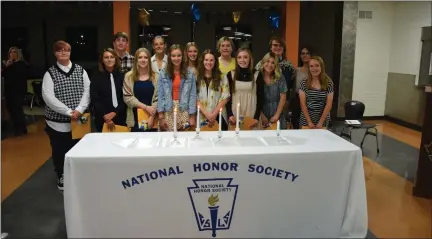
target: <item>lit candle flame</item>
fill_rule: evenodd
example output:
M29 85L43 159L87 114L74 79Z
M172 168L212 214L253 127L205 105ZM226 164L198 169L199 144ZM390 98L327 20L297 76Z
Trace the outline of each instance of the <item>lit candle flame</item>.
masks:
M222 108L221 107L219 111L222 112Z

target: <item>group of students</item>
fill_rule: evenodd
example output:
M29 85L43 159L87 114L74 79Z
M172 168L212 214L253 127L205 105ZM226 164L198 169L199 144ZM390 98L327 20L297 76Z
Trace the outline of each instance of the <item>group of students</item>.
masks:
M251 51L245 47L235 50L232 40L227 37L222 37L217 44L218 55L209 49L200 52L198 46L193 42L188 43L183 50L179 44L174 44L165 52L165 40L159 36L153 39L154 56L145 48L139 48L133 56L127 53L128 37L123 31L114 35L113 43L114 49L106 48L101 52L97 71L91 75L91 81L83 67L70 61L71 46L65 41L57 41L54 45L54 53L58 62L48 69L43 79L42 92L45 103L46 131L50 139L54 164L58 179L57 187L63 190L63 167L65 154L78 142L71 135L71 120L79 120L83 113L91 111L98 133L105 123L110 130L119 125L127 126L134 132L144 131L139 127L138 116L138 109L144 110L149 116L147 123L151 129L157 120L159 131L172 131L176 121L178 131L204 123L211 125L217 122L222 125L222 130L227 130L229 124L236 124L236 106L240 105L240 116L253 118L253 128L258 128L279 121L281 129L286 129L288 115L296 128L323 128L328 126L333 92L332 80L325 74L324 64L321 58L310 54L309 49L305 48L301 51L302 67L295 68L284 56L285 44L281 38L273 37L269 42L270 51L255 66ZM221 109L223 116L221 123L218 116ZM198 113L200 122L196 122Z

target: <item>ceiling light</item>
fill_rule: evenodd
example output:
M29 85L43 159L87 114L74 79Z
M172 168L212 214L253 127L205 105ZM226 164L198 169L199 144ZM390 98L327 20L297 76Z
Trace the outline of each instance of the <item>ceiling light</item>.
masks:
M252 35L250 34L244 34L245 37L252 37Z
M168 31L172 29L169 27L163 27L163 28L164 31Z
M234 32L234 35L239 36L240 35L244 35L244 33L240 32Z
M230 27L223 27L223 30L229 31L233 29Z

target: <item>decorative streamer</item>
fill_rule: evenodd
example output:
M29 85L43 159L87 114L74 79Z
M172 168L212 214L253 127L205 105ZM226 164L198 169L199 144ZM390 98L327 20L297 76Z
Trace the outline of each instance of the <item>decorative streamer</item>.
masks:
M141 34L143 39L142 47L144 47L147 42L147 38L145 34L145 27L148 26L149 26L150 17L150 13L144 8L138 8L139 13L138 16L138 20L142 30Z
M241 13L243 12L239 11L235 11L232 13L232 17L235 24L237 24L239 21L241 17Z
M144 27L145 26L149 26L149 22L150 14L145 8L139 8L138 11L139 9L139 14L138 18L140 25Z
M274 29L279 29L279 25L280 17L277 13L273 12L274 13L271 13L269 18L270 20L271 27Z
M201 16L200 10L196 4L192 4L191 7L191 12L193 21L192 22L192 41L195 41L195 29L196 23L200 20Z

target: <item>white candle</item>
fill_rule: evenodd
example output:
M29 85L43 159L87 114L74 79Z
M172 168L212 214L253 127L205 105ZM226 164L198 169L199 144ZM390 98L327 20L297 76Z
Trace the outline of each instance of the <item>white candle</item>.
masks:
M196 125L197 123L196 131L199 132L200 128L200 107L198 104L197 113L197 122Z
M174 137L178 136L177 135L177 108L174 108Z
M277 124L277 131L280 131L280 121L278 119Z
M222 108L220 108L219 113L219 132L221 135L222 127Z
M239 129L239 120L240 112L239 114L240 107L240 103L237 104L236 115L236 129Z

